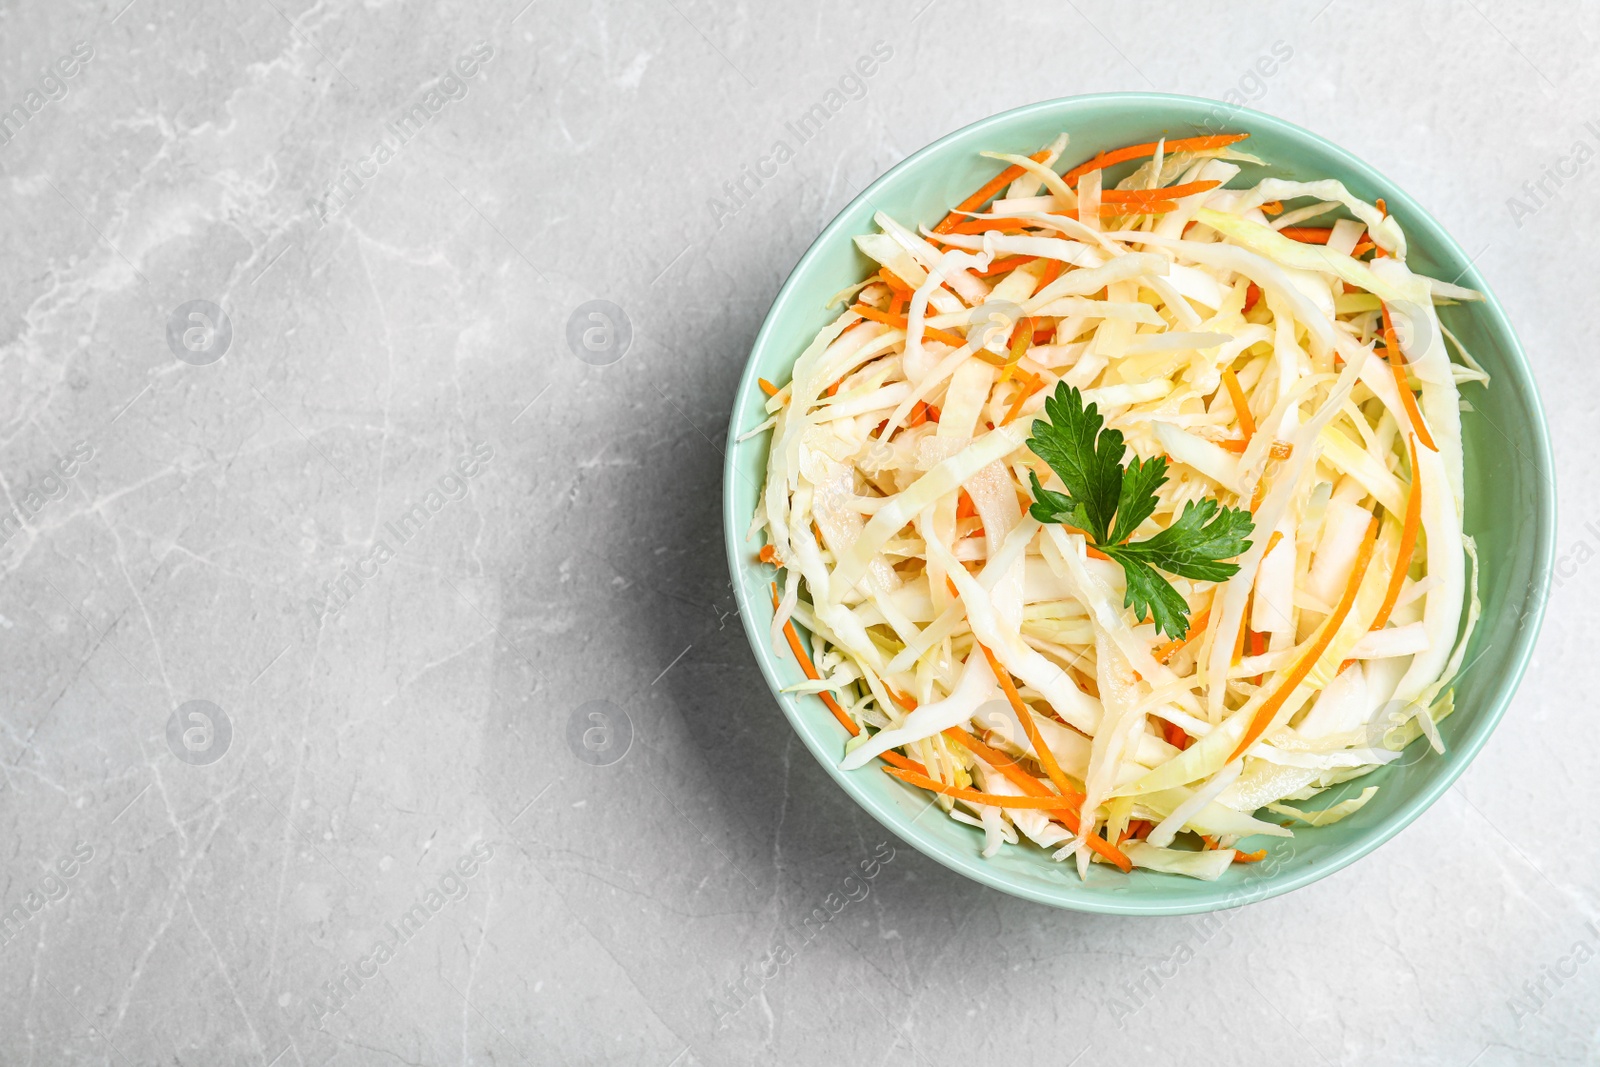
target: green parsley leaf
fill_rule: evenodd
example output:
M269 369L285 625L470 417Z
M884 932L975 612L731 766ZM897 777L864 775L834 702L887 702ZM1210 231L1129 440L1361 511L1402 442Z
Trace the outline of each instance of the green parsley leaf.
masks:
M1228 561L1248 550L1254 525L1248 510L1221 507L1214 498L1188 502L1176 521L1150 538L1134 542L1131 535L1152 515L1158 504L1157 491L1167 480L1167 458L1135 459L1123 467L1124 438L1118 430L1105 430L1095 404L1084 405L1080 391L1061 382L1045 404L1047 420L1034 421L1029 446L1061 478L1067 493L1045 490L1035 473L1029 472L1034 501L1029 513L1040 522L1067 524L1084 531L1087 541L1122 566L1126 577L1125 607L1132 608L1139 621L1152 616L1157 630L1173 638L1184 638L1189 627L1187 603L1161 572L1200 581L1221 582L1237 573L1238 565Z
M1145 540L1114 546L1121 555L1137 559L1173 574L1199 581L1222 582L1238 572L1238 564L1224 561L1236 557L1249 548L1253 522L1249 512L1239 508L1220 508L1216 500L1207 498L1188 502L1177 520L1165 529ZM1112 549L1101 546L1109 555Z
M1085 410L1080 392L1062 383L1044 405L1048 421L1034 421L1029 446L1055 471L1068 491L1065 497L1051 493L1049 506L1054 512L1077 517L1073 524L1089 532L1099 541L1107 540L1113 515L1117 508L1123 479L1122 456L1125 447L1122 433L1116 430L1102 431L1103 420L1092 402ZM1064 519L1044 518L1035 512L1035 517L1046 522L1058 522Z
M1164 455L1145 460L1135 458L1129 465L1122 480L1114 529L1109 540L1113 543L1125 542L1153 512L1158 502L1155 492L1166 483L1167 460Z
M1125 607L1131 607L1141 622L1148 615L1152 616L1157 630L1179 640L1187 634L1189 609L1187 601L1164 577L1136 556L1124 554L1120 545L1103 550L1123 567L1126 581Z

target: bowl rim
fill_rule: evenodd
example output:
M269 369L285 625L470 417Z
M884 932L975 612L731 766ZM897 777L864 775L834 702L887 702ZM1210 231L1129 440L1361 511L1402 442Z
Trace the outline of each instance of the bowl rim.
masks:
M1289 121L1261 112L1188 95L1146 92L1107 92L1052 98L995 113L951 131L891 166L849 201L819 233L789 273L767 313L751 347L733 399L724 451L722 507L724 542L733 590L746 636L773 697L790 724L829 776L879 823L927 857L979 883L1023 899L1076 912L1116 915L1185 915L1230 908L1283 895L1336 873L1390 841L1437 801L1465 772L1501 721L1530 662L1546 612L1554 565L1556 529L1556 496L1548 422L1531 366L1510 319L1466 252L1432 214L1386 175L1332 141ZM1060 891L1012 879L1009 873L975 855L957 854L916 826L918 820L866 793L823 747L810 719L801 716L797 700L782 694L766 625L758 625L751 596L741 577L747 562L740 554L748 518L734 512L740 414L757 382L757 356L768 345L810 264L837 240L847 239L845 220L899 173L916 167L952 141L981 130L999 128L1040 113L1104 104L1228 108L1230 118L1254 129L1269 128L1292 139L1304 140L1337 158L1342 165L1382 185L1445 251L1468 265L1458 281L1484 294L1482 305L1494 328L1508 340L1508 372L1525 393L1533 424L1534 463L1544 484L1536 488L1536 527L1532 566L1534 582L1512 663L1479 727L1456 747L1442 772L1383 822L1334 857L1287 871L1250 890L1217 882L1193 882L1193 893L1173 899L1152 900L1096 890L1083 898L1084 884L1064 881Z

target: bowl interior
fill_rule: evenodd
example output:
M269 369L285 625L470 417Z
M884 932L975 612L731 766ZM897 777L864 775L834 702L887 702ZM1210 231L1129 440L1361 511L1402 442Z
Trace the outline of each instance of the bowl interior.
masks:
M839 214L802 258L769 312L738 389L730 425L724 492L724 526L735 590L755 654L785 714L823 766L868 811L918 850L977 880L1029 899L1076 910L1138 914L1175 914L1229 907L1289 891L1351 863L1403 828L1453 783L1493 730L1524 670L1539 626L1550 581L1554 531L1554 489L1543 415L1527 363L1496 300L1441 308L1441 320L1493 377L1491 386L1463 385L1467 529L1479 547L1483 614L1455 689L1457 710L1440 727L1448 751L1439 756L1419 740L1395 764L1320 795L1311 807L1346 798L1369 784L1382 787L1367 806L1341 823L1243 847L1268 846L1268 860L1234 867L1215 884L1137 870L1130 876L1096 864L1085 881L1031 844L1006 848L990 861L978 856L982 834L927 808L927 795L898 783L872 766L848 773L837 770L846 735L816 697L777 693L804 677L792 657L774 655L768 637L772 568L755 562L756 546L745 539L763 476L769 434L734 443L765 417L758 376L784 383L799 352L837 312L824 307L833 294L863 278L870 266L849 238L871 230L873 212L882 210L907 225L934 224L951 205L994 175L999 164L978 157L982 149L1029 154L1064 130L1073 138L1064 158L1074 162L1122 144L1237 130L1252 133L1242 147L1266 161L1272 176L1293 179L1337 178L1362 199L1383 197L1408 234L1410 264L1420 272L1487 292L1465 253L1414 200L1361 161L1304 130L1266 115L1191 98L1146 94L1114 94L1049 101L995 116L953 133L894 167ZM1263 169L1249 164L1232 185L1254 183ZM1107 175L1116 181L1134 166L1129 163Z

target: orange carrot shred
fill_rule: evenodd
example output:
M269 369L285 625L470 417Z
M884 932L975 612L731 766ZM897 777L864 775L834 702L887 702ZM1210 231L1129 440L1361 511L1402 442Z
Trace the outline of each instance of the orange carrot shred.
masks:
M1188 747L1192 740L1183 728L1168 720L1161 720L1163 724L1163 737L1166 742L1182 751Z
M1057 790L1064 796L1073 793L1073 789L1050 749L1044 742L1030 711L1023 702L1008 671L985 645L977 641L977 647L982 652L999 683L1004 694L1022 725L1038 761Z
M1314 667L1334 637L1353 606L1358 591L1372 558L1379 521L1375 516L1370 522L1344 592L1333 613L1325 620L1318 636L1307 651L1290 671L1276 690L1257 709L1244 736L1230 757L1229 762L1239 758L1265 731L1278 711Z
M1022 382L1022 386L1003 419L1001 425L1007 425L1020 415L1022 407L1028 399L1044 387L1044 381L1042 377L1036 374L1029 374L1026 379Z
M956 234L977 234L994 231L1016 230L1020 231L1030 225L1038 225L1027 220L1012 218L983 218L981 219L969 219L957 224L944 232Z
M1170 640L1156 649L1153 654L1155 659L1162 664L1167 663L1173 655L1193 641L1204 631L1210 616L1210 606L1193 618L1185 637Z
M899 769L928 777L928 769L919 762L908 758L894 750L887 750L879 755L884 761Z
M766 395L770 397L775 395L779 392L779 388L765 378L758 378L758 385Z
M771 564L779 564L778 558L776 553L775 546L769 544L762 547L758 554L758 558L761 562Z
M1232 863L1252 863L1257 862L1265 858L1267 854L1267 850L1263 848L1247 854L1237 849L1233 850L1235 854Z
M1332 227L1285 227L1276 231L1283 236L1302 243L1325 244L1329 241L1332 231Z
M1392 613L1408 573L1420 526L1421 492L1415 436L1408 440L1412 477L1408 494L1397 560L1385 597L1371 627L1372 630L1380 630L1386 625Z
M1253 605L1253 589L1242 617L1239 631L1237 635L1232 655L1231 664L1236 665L1241 661L1245 648L1246 641L1249 630L1249 620Z
M985 205L1010 183L1023 176L1026 172L1021 166L1011 165L963 201L934 228L934 233L948 233L957 223L959 214L976 211ZM1049 150L1041 150L1030 157L1035 163L1042 163L1049 158Z
M908 329L908 320L906 316L884 312L864 304L858 303L851 306L851 311L873 321L901 329ZM924 337L929 340L939 341L953 347L961 347L966 344L966 339L960 335L929 327L924 327Z
M945 735L968 748L975 755L996 768L1009 781L1031 797L1053 797L1041 781L1031 776L1006 755L985 744L960 727L953 727L944 731ZM1089 835L1084 841L1090 848L1125 871L1131 870L1131 862L1115 847L1098 835ZM1080 830L1079 812L1071 808L1053 809L1051 813L1075 834ZM1074 792L1069 795L1080 805L1085 797Z
M1389 362L1406 411L1420 442L1431 451L1439 452L1426 424L1407 379L1405 364L1387 304L1383 304L1382 311L1384 340Z
M958 521L977 516L978 512L974 502L966 490L961 488L958 497L956 516Z
M1010 271L1031 262L1040 257L1026 256L1012 256L993 260L988 268L983 270L973 269L973 273L979 276L987 277Z
M1237 376L1231 368L1224 368L1221 372L1221 380L1226 388L1235 410L1240 426L1244 442L1248 443L1255 433L1256 425L1249 405Z
M1215 180L1204 180L1174 186L1142 190L1104 190L1101 195L1102 204L1146 204L1157 201L1169 201L1217 188L1221 183Z
M1092 159L1074 168L1063 176L1064 183L1075 188L1080 178L1090 171L1153 155L1157 147L1156 142L1127 146L1098 154ZM1165 141L1164 153L1184 151L1205 151L1225 147L1246 138L1248 134L1226 134Z
M1268 201L1259 206L1265 215L1274 216L1281 214L1284 208L1281 201Z
M1262 294L1259 287L1256 283L1252 282L1248 285L1243 311L1247 313L1253 309L1260 300Z
M800 641L791 619L785 621L784 632L788 644L808 679L817 681L821 676ZM861 729L849 716L830 693L824 691L817 694L835 717L853 737L859 735ZM775 609L779 602L776 583L771 583L771 592Z
M888 766L884 771L901 780L918 787L974 803L994 806L1030 809L1067 813L1072 811L1069 801L1059 796L1011 796L989 793L947 785L915 772Z

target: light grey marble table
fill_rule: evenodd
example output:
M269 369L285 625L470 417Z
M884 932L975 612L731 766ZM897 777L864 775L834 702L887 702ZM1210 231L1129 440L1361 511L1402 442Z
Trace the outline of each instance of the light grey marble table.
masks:
M1 585L0 594L0 1064L630 1064L1580 1064L1600 1061L1594 641L1600 595L1595 326L1600 14L1594 5L1370 2L974 5L945 0L823 5L308 0L20 0L0 8L0 367ZM1372 857L1308 889L1213 920L1114 920L1052 911L968 883L892 839L828 781L774 709L732 609L719 524L720 457L735 379L771 297L818 229L867 182L928 141L981 116L1043 98L1110 89L1157 89L1251 102L1353 148L1432 208L1472 254L1520 327L1551 415L1562 497L1560 582L1531 673L1490 747L1436 808ZM580 361L567 339L595 299L620 307L630 325ZM828 923L803 921L845 888L865 863L874 876ZM806 140L789 126L820 101L830 118Z

